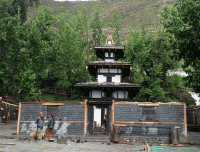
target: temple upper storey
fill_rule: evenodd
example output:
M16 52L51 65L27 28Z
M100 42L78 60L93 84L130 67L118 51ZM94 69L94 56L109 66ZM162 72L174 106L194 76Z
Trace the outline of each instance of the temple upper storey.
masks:
M122 58L123 60L124 56L124 51L125 47L123 46L114 46L114 41L113 43L112 35L109 33L106 40L105 45L101 46L98 46L94 47L96 56L99 58L100 58L104 61L116 61Z

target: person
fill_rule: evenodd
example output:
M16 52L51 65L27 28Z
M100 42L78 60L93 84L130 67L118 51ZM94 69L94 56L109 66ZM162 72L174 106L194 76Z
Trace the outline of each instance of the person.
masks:
M103 120L103 124L105 124L105 129L106 127L107 119L107 115L105 115L105 118Z
M40 112L39 115L39 119L37 119L37 140L41 141L40 140L42 139L42 134L43 136L42 132L44 124L44 116L43 112Z
M3 117L5 114L3 108L1 108L0 111L0 123L3 123Z
M53 128L55 123L53 115L54 114L50 114L49 116L48 123L47 127L46 138L52 139L53 135Z

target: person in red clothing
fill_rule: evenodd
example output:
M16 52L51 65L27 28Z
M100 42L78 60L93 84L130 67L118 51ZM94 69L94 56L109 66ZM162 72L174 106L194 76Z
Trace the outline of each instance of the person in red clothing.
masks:
M39 119L37 119L36 123L37 121L37 140L39 140L39 142L42 138L42 132L44 124L44 116L43 112L40 112L39 115Z

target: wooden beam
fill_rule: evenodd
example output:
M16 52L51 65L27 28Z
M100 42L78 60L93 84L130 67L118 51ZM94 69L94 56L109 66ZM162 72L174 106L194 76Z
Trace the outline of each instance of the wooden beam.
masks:
M187 137L187 121L186 108L186 103L184 103L184 121L185 135L186 139Z
M160 103L159 101L159 104L166 105L184 105L186 103L174 103L176 102L172 103Z
M136 122L122 121L116 121L113 123L118 124L116 123L121 124L134 124L132 123L139 124L184 124L186 123L176 122Z
M57 102L45 102L41 104L44 105L64 105L65 103L64 102L60 103L62 102L55 103Z
M50 104L48 105L58 104L56 103L60 104L64 104L62 105L67 104L83 104L86 102L21 102L21 104L48 104L46 105Z
M112 100L112 125L114 125L114 108L115 100Z
M85 102L84 115L84 126L83 135L86 135L86 129L87 125L86 127L87 121L87 104L88 100L86 98Z
M183 147L183 144L175 144L177 145L173 144L159 144L159 146L172 146L179 147Z
M67 123L84 123L84 121L56 121L54 122Z
M156 102L158 103L153 103L147 102L149 103L139 102L131 102L127 101L123 101L121 102L115 102L115 104L136 104L140 105L144 104L144 106L148 106L153 105L151 106L156 105L158 104L159 105L184 105L184 103L164 103Z
M54 122L65 123L84 123L84 121L56 121ZM26 123L33 122L37 122L35 121L20 121L20 123ZM43 122L47 122L49 121L45 121Z
M17 130L17 136L19 133L20 128L20 124L21 112L21 102L19 102L19 106L18 117Z
M145 103L147 104L142 103L137 105L140 106L159 106L159 103Z
M134 145L134 143L133 142L121 142L121 141L117 143L116 144L127 144L127 145ZM115 143L114 143L115 144Z

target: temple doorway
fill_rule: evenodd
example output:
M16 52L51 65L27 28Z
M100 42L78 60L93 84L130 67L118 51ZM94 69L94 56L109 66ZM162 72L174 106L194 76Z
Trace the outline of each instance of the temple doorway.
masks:
M88 104L88 113L87 134L90 135L109 135L111 134L111 130L112 126L111 127L112 120L111 122L112 115L111 117L112 113L111 108L112 108L111 104Z
M100 135L106 134L106 130L107 124L106 126L107 118L107 108L99 106L93 106L94 110L93 129L93 134L102 134Z

